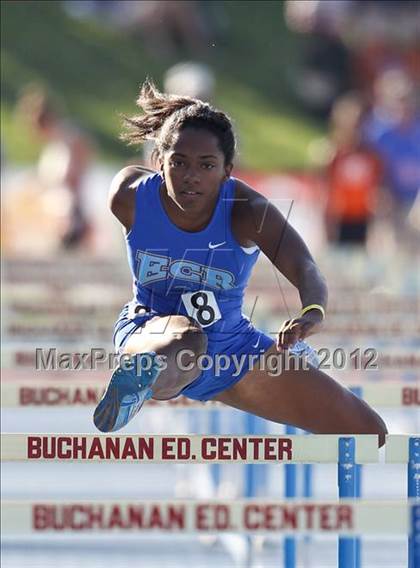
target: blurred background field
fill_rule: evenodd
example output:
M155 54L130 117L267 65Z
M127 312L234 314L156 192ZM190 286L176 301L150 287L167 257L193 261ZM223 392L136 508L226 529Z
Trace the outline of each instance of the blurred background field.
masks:
M113 175L126 164L149 164L150 148L129 148L119 141L120 113L135 114L138 88L148 75L163 89L202 96L227 112L234 121L240 145L233 173L275 202L306 241L329 285L328 315L322 332L310 339L315 347L378 350L378 371L356 370L350 366L330 373L344 384L380 385L388 380L419 389L420 313L420 232L419 4L412 1L305 0L273 1L83 1L1 1L2 283L2 381L10 385L68 380L72 385L83 379L108 380L105 371L34 372L34 354L36 347L57 347L60 351L81 352L96 347L112 351L112 326L123 304L132 298L123 234L107 208L107 192ZM41 480L33 465L3 464L2 494L5 498L88 497L236 497L244 490L239 466L227 466L215 473L206 466L175 466L171 476L158 465L135 471L122 466L103 475L96 469L43 463ZM3 551L4 566L138 566L138 543L110 540L109 547L87 542L77 549L70 543L7 541ZM168 540L143 538L141 566L179 566L179 557L198 566L245 566L246 538ZM283 321L301 308L297 291L261 254L248 288L244 309L257 325L274 334ZM89 406L40 407L2 408L2 427L5 432L93 432ZM217 427L212 419L189 410L146 409L130 431L180 432L224 430L243 434L247 424L241 412L226 412ZM398 498L404 497L404 467L365 466L364 496ZM407 564L405 539L369 540L363 552L367 567L399 568ZM298 548L299 566L335 567L335 545L331 538L321 538ZM392 434L420 432L418 402L409 407L381 410ZM260 467L258 496L280 498L284 473L277 467ZM255 543L254 566L278 566L283 558L280 538ZM335 467L320 466L315 475L317 499L335 497ZM278 433L281 427L259 421L258 432Z
M384 250L378 243L384 241L391 254L400 239L411 251L418 241L419 210L418 97L419 72L418 7L415 2L348 1L262 2L155 2L87 1L51 2L2 1L2 34L1 117L3 208L6 219L2 235L3 251L38 255L63 248L101 253L120 250L109 235L115 227L106 211L106 192L113 174L128 163L148 163L151 148L128 148L119 139L122 113L133 114L139 86L149 76L162 88L206 98L231 115L240 141L234 172L271 198L293 201L295 211L306 202L314 218L306 222L313 229L309 237L315 253L323 242L358 245ZM33 219L42 219L43 235L33 226ZM296 218L297 227L307 237L306 228Z
M140 24L134 25L106 15L106 9L89 12L88 5L95 2L68 2L66 10L62 2L2 2L2 119L8 159L21 162L35 159L40 148L22 139L20 128L13 122L13 109L20 90L30 81L42 82L72 116L91 132L98 144L101 158L115 161L127 159L133 154L117 139L120 126L117 112L132 112L137 89L147 75L160 84L165 70L178 61L196 59L209 64L217 76L216 104L232 115L241 135L241 158L250 168L271 169L282 167L301 167L305 164L307 145L323 128L321 123L302 116L287 82L304 39L286 29L279 2L201 2L202 18L209 18L212 28L208 30L208 39L192 40L190 45L181 39L158 47L150 46ZM126 7L117 10L129 9L132 2L113 2Z

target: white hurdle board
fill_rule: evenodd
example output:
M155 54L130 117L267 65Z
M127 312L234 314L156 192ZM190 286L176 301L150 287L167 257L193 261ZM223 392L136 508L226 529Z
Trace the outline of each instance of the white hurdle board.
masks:
M100 461L112 461L160 463L225 463L229 462L246 463L337 463L339 456L339 437L350 437L326 434L320 435L268 436L156 435L143 434L138 436L128 435L44 434L32 434L10 433L1 435L1 456L3 461L65 461L93 462ZM356 463L377 463L379 458L377 435L354 435L356 444L355 459Z
M33 380L19 381L6 381L1 384L1 407L20 407L24 408L66 406L74 407L85 406L95 406L102 397L106 384L101 381L76 381L59 379L38 381ZM385 383L354 385L356 387L360 386L363 399L370 405L379 407L408 408L420 408L420 387L415 384L396 382L385 382ZM147 402L147 408L162 406L170 406L174 408L203 408L216 405L220 408L228 408L224 405L209 401L205 403L188 399L184 397L179 397L170 401L155 401L151 400Z
M261 534L287 533L294 534L323 533L347 535L368 534L383 535L387 534L406 535L410 532L410 507L409 502L400 500L387 501L349 500L344 501L292 500L283 501L242 499L233 501L181 501L176 500L108 501L64 501L60 500L28 501L2 501L2 531L4 535L52 535L61 536L65 534L79 535L116 533L120 534L136 534L156 532L173 533L218 533L225 532Z
M386 437L385 456L385 461L389 463L408 463L409 459L409 436L405 434L406 435L389 435ZM414 443L414 447L418 457L420 455L420 434L412 434L411 437L415 438ZM420 464L418 467L418 479L420 479Z

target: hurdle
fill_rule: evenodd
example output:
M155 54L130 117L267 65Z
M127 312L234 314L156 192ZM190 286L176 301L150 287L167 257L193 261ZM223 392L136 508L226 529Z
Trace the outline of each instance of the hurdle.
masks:
M96 406L101 398L106 386L104 382L96 380L87 381L75 380L54 379L32 380L3 381L1 387L2 407L42 407L49 408L57 406ZM379 389L377 384L366 383L348 386L348 388L371 405L386 408L415 408L420 407L420 388L415 384L389 381L381 383ZM145 408L149 409L154 407L189 408L203 408L216 407L222 409L227 407L221 403L209 401L205 402L191 400L184 397L179 397L170 401L161 401L149 400Z
M1 435L1 457L3 461L77 461L81 462L110 461L161 463L171 462L182 463L222 463L226 462L257 463L339 463L338 440L344 437L331 434L300 436L248 436L178 435L147 435L65 434L61 435L5 433ZM355 457L357 463L378 463L378 439L376 435L355 435L356 444Z
M333 501L299 500L282 501L243 499L235 501L217 500L191 500L91 501L82 500L78 501L49 500L39 501L2 501L2 526L6 535L44 535L69 533L88 534L132 533L136 534L158 532L193 533L210 534L215 532L260 535L285 534L314 534L322 532L350 537L361 533L389 535L393 534L406 535L410 530L414 508L416 518L420 518L417 504L400 500L389 501L347 500L344 504Z
M340 436L336 435L242 436L166 435L119 436L74 434L60 435L33 434L1 434L2 447L1 451L2 461L59 461L69 462L122 461L132 463L225 463L229 462L294 464L301 463L338 463L339 502L335 503L335 507L346 507L356 490L356 464L375 463L379 461L378 439L376 435ZM388 435L386 441L385 463L407 463L407 485L408 501L402 503L403 513L397 524L392 525L397 534L401 530L408 535L409 557L409 568L416 568L419 557L420 543L420 437L404 435ZM386 512L386 502L381 506L361 501L339 510L358 519L358 524L336 525L328 530L339 534L339 568L355 568L357 564L357 548L355 539L362 531L364 525L360 518L369 518L367 532L381 533L381 515L374 522L366 511ZM23 510L27 518L38 518L39 509L30 504L5 503L4 522L7 527L9 513L14 518L13 510ZM252 531L256 527L237 522L226 522L225 532ZM237 507L243 512L232 514L235 519L244 517L254 501L248 500L248 505L220 504L220 510ZM293 526L280 524L268 528L268 532L277 530L287 535L295 532L294 528L300 526L297 520ZM396 502L390 502L389 524L394 523ZM308 511L317 505L315 501L304 500ZM284 507L293 507L294 499L284 502ZM320 530L327 530L324 526L314 522L313 526ZM310 534L312 525L302 531ZM77 512L82 505L75 504ZM191 503L184 507L195 508ZM191 529L191 522L184 524ZM219 531L217 523L213 530Z
M57 406L93 406L99 401L103 391L103 383L97 380L88 382L63 380L44 381L34 385L34 381L5 382L2 386L2 407L35 407L51 408ZM417 408L420 404L420 396L418 387L411 384L404 384L393 382L381 383L381 390L374 384L354 385L351 389L358 396L364 399L372 405L391 408ZM219 403L210 401L205 403L180 397L170 402L149 401L146 409L151 410L166 407L177 409L205 409L210 411L212 431L217 432L218 412L229 408ZM352 539L339 537L339 555L348 560L353 557L354 563L349 565L360 568L360 538ZM360 497L361 466L356 462L351 470L351 481L339 484L339 497ZM285 469L285 497L296 498L296 465L288 462ZM292 568L296 567L296 542L294 537L286 536L284 543L285 568ZM245 467L245 496L249 498L255 497L257 474L253 466L249 462ZM304 498L312 497L311 486L312 464L306 462L302 464L304 469ZM220 462L212 461L212 476L216 486L220 481ZM256 418L245 414L246 432L251 432ZM285 433L292 434L297 431L289 428Z

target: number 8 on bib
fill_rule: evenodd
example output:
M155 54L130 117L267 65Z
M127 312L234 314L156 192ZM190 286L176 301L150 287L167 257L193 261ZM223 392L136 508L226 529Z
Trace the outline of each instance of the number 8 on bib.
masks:
M193 318L203 327L209 326L222 318L214 293L211 291L205 291L203 290L190 293L185 293L181 295L181 297L188 315Z

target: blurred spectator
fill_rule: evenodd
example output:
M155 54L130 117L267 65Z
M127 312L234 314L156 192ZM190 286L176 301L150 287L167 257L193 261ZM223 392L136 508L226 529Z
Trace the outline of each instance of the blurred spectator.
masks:
M52 100L40 86L30 85L24 91L17 105L18 115L30 130L30 134L35 135L40 141L43 146L38 162L37 173L40 184L47 190L53 189L57 192L61 192L63 209L67 214L60 236L61 246L66 249L76 248L84 244L89 236L90 226L85 213L82 194L84 178L91 163L92 155L92 146L86 135L82 132L71 122L63 117Z
M349 90L351 86L350 59L348 49L342 38L342 32L346 23L352 2L348 0L331 0L327 2L318 0L288 0L285 4L285 18L288 25L293 31L308 34L307 41L303 48L303 59L293 80L293 88L298 98L308 111L320 117L327 117L334 101L339 95Z
M403 69L399 68L390 68L378 76L373 85L372 92L373 94L371 108L363 122L363 136L367 143L371 145L376 145L385 132L397 125L404 113L405 103L406 99L411 97L413 92L413 85L411 79Z
M365 139L370 143L380 157L384 165L384 181L385 187L388 192L389 204L388 211L395 233L394 238L407 246L419 246L419 232L410 221L410 214L418 196L420 188L420 115L414 85L406 73L398 69L392 69L382 74L376 81L374 90L375 96L371 112L366 119L363 130Z
M419 34L420 2L413 0L384 1L372 0L287 0L285 4L285 19L290 29L297 32L307 34L307 43L304 49L304 60L295 79L294 88L298 97L307 109L321 116L326 116L335 98L349 89L356 89L370 96L374 79L387 68L398 66L406 70L413 80L420 83L420 38Z
M420 3L415 0L389 0L385 1L369 0L354 0L353 5L347 25L346 41L352 53L353 79L354 85L358 88L369 94L376 78L386 69L392 67L399 67L405 69L415 82L420 82L420 37L419 33L420 11Z
M326 175L327 188L328 192L326 208L326 229L328 240L333 243L365 246L369 228L375 211L381 175L381 168L379 160L373 152L361 142L360 127L364 109L364 104L358 95L350 93L337 100L333 108L331 118L331 139L333 147L333 157L327 168Z

